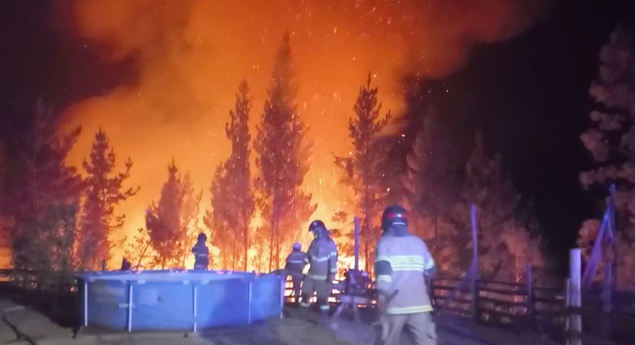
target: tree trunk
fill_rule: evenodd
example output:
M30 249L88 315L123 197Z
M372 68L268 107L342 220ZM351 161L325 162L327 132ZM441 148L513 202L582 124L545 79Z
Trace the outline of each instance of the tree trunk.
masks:
M236 233L234 233L232 247L232 271L235 271L235 266L237 254L236 252L237 242Z
M269 256L269 272L271 272L272 268L273 259L274 251L274 241L275 225L275 221L272 220L270 231L270 235Z
M244 256L243 269L246 273L247 269L248 256L249 242L249 227L247 224L244 228Z

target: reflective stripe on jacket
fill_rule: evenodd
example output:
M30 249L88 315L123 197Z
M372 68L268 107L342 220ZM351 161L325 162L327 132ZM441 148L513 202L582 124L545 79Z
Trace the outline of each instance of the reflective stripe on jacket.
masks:
M326 280L329 276L334 277L337 272L337 249L335 243L328 237L323 237L314 239L308 249L307 254L306 263L310 264L310 268L307 275L311 278L317 280Z
M390 296L397 290L397 294L388 302L386 314L406 314L433 311L423 273L434 268L434 262L424 242L419 238L404 231L405 232L398 235L388 233L381 236L377 244L374 263L377 289L379 293Z
M301 251L293 251L287 256L285 269L292 272L297 273L302 273L303 270L306 263L307 254Z

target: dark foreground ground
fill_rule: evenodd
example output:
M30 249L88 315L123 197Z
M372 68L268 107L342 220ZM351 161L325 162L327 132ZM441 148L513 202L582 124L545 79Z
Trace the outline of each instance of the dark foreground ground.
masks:
M291 306L285 308L285 318L273 319L246 327L236 327L203 331L197 334L175 333L135 333L107 332L88 329L81 332L79 336L73 339L73 330L62 326L37 311L8 299L0 299L0 308L2 315L0 326L0 344L39 344L43 345L64 344L110 344L161 345L184 344L245 345L363 345L374 344L374 328L367 322L354 322L346 315L334 321L330 327L319 325L315 313L303 311ZM518 345L555 344L534 334L472 326L468 321L457 319L445 319L438 322L439 345ZM363 315L364 321L368 321L370 315ZM409 344L408 340L404 338L403 345Z

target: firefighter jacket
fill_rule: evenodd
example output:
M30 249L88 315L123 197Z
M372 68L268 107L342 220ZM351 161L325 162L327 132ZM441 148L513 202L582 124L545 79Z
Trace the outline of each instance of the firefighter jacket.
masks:
M296 274L301 275L306 263L307 254L299 250L294 250L287 256L286 261L285 269L292 273Z
M208 260L209 254L209 250L205 243L201 242L198 242L193 246L192 251L193 255L194 253L195 259L195 265L194 263L195 268L207 268L208 266L209 258Z
M310 266L307 276L315 280L326 280L334 278L337 272L337 249L335 244L331 238L327 236L313 239L308 249L306 261Z
M388 297L386 309L386 314L407 314L433 311L425 278L435 270L434 262L424 242L419 238L409 233L403 225L395 225L381 236L377 243L374 262L377 289L380 294Z

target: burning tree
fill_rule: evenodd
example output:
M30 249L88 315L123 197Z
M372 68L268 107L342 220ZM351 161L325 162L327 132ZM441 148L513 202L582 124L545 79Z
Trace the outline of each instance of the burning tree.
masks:
M606 259L610 261L616 260L616 285L621 288L633 288L635 284L635 255L633 250L635 246L635 207L635 171L634 167L635 155L635 35L633 31L619 25L612 33L609 41L600 51L600 66L598 79L592 82L589 93L596 102L596 109L590 113L591 127L579 137L596 162L596 169L580 173L580 180L584 187L599 186L607 187L613 181L617 188L615 203L617 230L614 245ZM578 242L584 249L591 246L597 232L597 227L592 231L587 228L592 222L586 222L580 232Z
M481 137L477 133L474 151L466 163L464 192L459 201L454 207L454 217L461 236L457 234L455 241L458 262L454 266L466 268L470 258L470 250L464 250L471 247L470 229L471 225L469 213L471 203L476 206L477 216L479 273L484 274L484 280L517 280L523 276L525 264L542 265L539 239L532 237L532 227L536 226L531 214L522 202L520 194L515 190L511 180L503 170L500 155L489 156L485 151Z
M30 132L24 137L14 164L12 174L8 176L6 195L3 206L6 215L10 218L6 229L7 241L12 250L13 267L17 269L32 269L45 271L54 270L67 270L77 265L79 259L74 251L75 235L75 215L82 188L82 180L75 168L65 164L66 157L78 139L80 132L79 126L66 134L59 136L55 134L54 115L39 101L35 108L35 115Z
M341 181L345 185L352 187L357 197L355 203L361 216L361 226L359 236L361 253L364 257L367 271L371 271L372 261L371 251L374 247L380 233L376 226L387 195L387 190L382 183L385 178L385 174L382 168L387 156L386 146L380 140L380 136L391 117L390 112L382 118L380 114L381 106L377 99L378 88L371 88L371 76L369 72L366 84L361 87L354 108L356 116L349 119L349 134L354 147L354 154L349 157L336 157L334 162L344 170L344 176Z
M126 161L124 171L119 173L114 172L116 165L116 157L114 151L110 146L108 138L105 132L100 127L93 142L89 159L83 161L83 166L87 174L85 193L80 226L78 250L82 259L82 268L94 269L98 268L101 262L108 260L110 251L115 244L109 237L113 230L123 226L125 215L115 215L115 208L118 204L135 195L140 187L124 189L124 182L129 178L131 169L133 164L130 158Z
M268 92L268 98L265 103L263 115L257 130L254 148L258 155L256 163L260 173L255 182L260 193L259 206L268 232L269 252L269 270L281 263L281 246L296 235L302 222L307 221L317 208L317 204L312 204L312 195L300 189L309 168L310 144L303 142L307 127L302 122L295 103L296 89L292 82L294 74L291 62L292 57L290 43L290 35L285 33L282 44L277 53L271 83Z
M234 270L240 263L243 269L247 271L248 257L248 252L250 245L250 225L255 209L255 201L251 186L250 157L251 152L250 145L251 138L248 126L251 104L251 99L247 82L242 80L236 95L235 109L230 111L230 121L226 126L226 134L232 143L232 149L230 157L218 166L215 172L210 190L212 195L211 199L212 211L208 212L204 220L211 232L213 244L220 248L223 267Z

